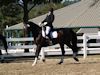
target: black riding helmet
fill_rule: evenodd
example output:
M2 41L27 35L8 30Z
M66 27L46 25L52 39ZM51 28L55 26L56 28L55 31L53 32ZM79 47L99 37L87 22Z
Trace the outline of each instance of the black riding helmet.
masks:
M54 9L52 8L51 7L49 11L52 13L53 13Z

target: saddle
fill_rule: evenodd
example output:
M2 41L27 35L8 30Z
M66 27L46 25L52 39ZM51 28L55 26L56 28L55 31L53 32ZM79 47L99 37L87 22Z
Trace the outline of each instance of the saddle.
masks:
M49 35L46 35L45 31L42 31L42 36L47 39L50 38L52 39L57 38L58 34L56 30L54 31L50 31Z

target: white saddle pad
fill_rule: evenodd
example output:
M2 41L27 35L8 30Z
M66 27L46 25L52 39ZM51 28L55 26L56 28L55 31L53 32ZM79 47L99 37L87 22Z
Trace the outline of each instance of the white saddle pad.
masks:
M53 31L52 33L51 31L51 37L53 38L57 38L58 34L57 35L57 31Z
M51 38L57 38L58 34L57 35L57 31L54 31L50 33ZM42 35L45 39L46 38L48 37L46 36L44 31L42 29Z

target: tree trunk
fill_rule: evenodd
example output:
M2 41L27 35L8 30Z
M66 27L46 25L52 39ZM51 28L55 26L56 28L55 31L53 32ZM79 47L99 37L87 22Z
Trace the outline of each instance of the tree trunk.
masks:
M28 8L27 10L28 7L27 6L28 0L23 0L24 6L23 11L24 9L24 12L23 23L25 27L25 37L28 37L27 26L26 25L28 21L29 17L28 16ZM24 52L29 52L29 49L25 49ZM28 42L25 42L25 45L28 45Z
M49 3L52 3L53 1L54 0L49 0Z

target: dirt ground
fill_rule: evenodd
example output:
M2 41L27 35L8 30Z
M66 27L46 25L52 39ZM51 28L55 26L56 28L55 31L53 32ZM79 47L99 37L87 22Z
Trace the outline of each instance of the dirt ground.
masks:
M8 63L0 63L0 75L100 75L100 55L91 55L93 56L89 56L85 59L84 59L81 57L79 57L80 62L78 63L74 61L72 57L68 57L68 59L66 56L64 63L60 65L56 64L58 63L60 59L54 58L53 60L53 56L51 60L51 58L46 58L46 62L44 64L43 62L39 60L36 66L32 67L32 62L34 61L29 59L27 60L21 60L17 59L13 61L11 61Z

